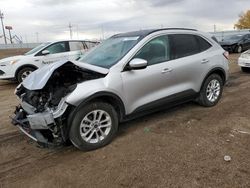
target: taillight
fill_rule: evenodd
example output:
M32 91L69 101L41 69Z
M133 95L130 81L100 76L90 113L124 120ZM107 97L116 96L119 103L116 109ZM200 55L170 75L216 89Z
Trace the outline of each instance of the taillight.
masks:
M227 51L226 50L223 54L226 59L229 59L229 52Z

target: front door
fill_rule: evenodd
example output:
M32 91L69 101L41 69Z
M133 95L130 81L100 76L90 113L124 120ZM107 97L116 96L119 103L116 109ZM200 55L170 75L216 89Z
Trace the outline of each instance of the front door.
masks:
M167 36L160 36L153 39L141 48L133 58L140 58L148 61L148 65L145 69L137 70L129 70L122 72L122 78L124 91L124 95L126 99L127 104L130 108L126 110L128 114L145 105L148 105L155 100L160 99L166 96L165 88L171 83L173 71L168 66L168 62L170 58L170 54L169 41Z
M35 61L42 66L43 65L50 64L60 60L67 59L67 58L69 51L68 46L68 42L57 42L52 44L46 48L44 49L36 55L36 57ZM45 55L44 55L41 53L45 50L49 51L49 54Z

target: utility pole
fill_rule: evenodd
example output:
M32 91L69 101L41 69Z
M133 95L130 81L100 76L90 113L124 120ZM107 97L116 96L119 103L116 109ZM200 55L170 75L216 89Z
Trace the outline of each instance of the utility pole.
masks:
M216 32L216 25L214 23L214 32Z
M10 29L11 31L13 29L12 26L5 26L5 29L8 30L9 30L9 34L11 45L13 43L11 33Z
M4 39L6 45L7 43L4 27L3 20L4 16L2 12L0 10L0 17L3 31Z
M69 23L69 27L68 25L70 32L70 39L72 39L72 34L73 36L72 31L72 27L71 23Z

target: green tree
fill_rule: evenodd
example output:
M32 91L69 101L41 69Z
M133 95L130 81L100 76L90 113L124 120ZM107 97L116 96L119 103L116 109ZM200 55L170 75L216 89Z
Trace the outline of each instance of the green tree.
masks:
M235 25L236 28L239 29L250 29L250 10L246 11L246 12L241 14L240 16L239 14L239 19L237 23Z

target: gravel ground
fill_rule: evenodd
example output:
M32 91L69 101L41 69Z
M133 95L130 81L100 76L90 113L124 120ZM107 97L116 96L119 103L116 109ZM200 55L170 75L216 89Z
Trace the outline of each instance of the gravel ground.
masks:
M16 83L5 81L0 81L0 115L1 119L0 128L0 187L119 187L231 187L250 187L250 152L249 148L250 138L250 118L248 110L250 106L249 96L250 90L250 74L242 73L236 63L238 55L234 54L230 56L230 81L224 89L223 98L218 105L212 108L204 108L192 102L134 120L121 125L116 139L109 145L96 151L86 152L79 151L72 146L53 149L40 148L25 136L15 127L11 125L9 118L17 104L17 100L13 93ZM231 162L224 161L225 154L231 156Z

